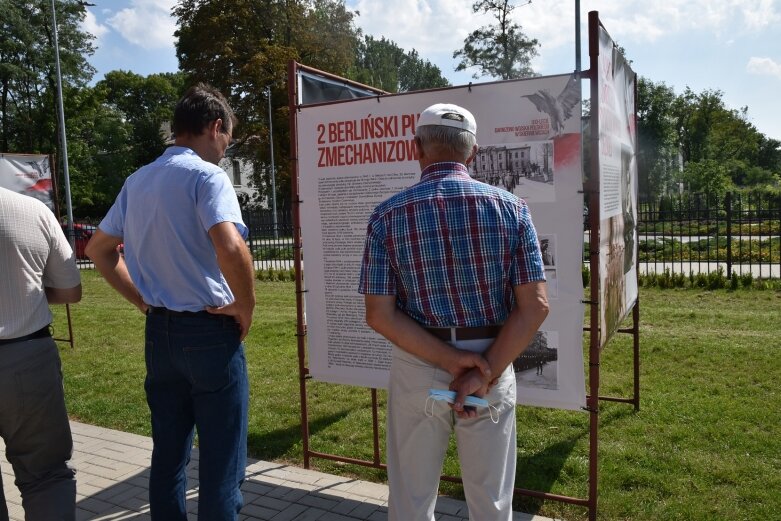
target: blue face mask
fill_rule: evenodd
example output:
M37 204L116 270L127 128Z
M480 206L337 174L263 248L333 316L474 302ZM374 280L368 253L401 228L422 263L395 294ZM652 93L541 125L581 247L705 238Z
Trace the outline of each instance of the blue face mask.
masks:
M424 411L427 416L433 416L434 401L443 401L453 404L457 393L454 391L439 389L430 389L424 408ZM493 423L498 423L499 410L485 399L470 395L465 397L464 404L465 407L472 407L479 408L484 407L489 409L489 414Z

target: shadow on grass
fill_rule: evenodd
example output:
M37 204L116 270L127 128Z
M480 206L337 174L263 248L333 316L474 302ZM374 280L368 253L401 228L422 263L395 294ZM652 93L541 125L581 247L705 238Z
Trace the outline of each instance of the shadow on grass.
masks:
M516 471L516 486L523 489L540 492L550 492L560 475L577 444L584 438L588 444L589 428L587 423L585 427L565 439L546 446L543 450L533 454L518 456ZM615 421L625 418L635 412L632 406L627 404L626 407L612 407L607 409L600 406L601 417L599 424L600 430ZM544 500L516 493L514 499L514 509L531 514L537 514L541 510ZM587 469L581 488L584 492L581 496L575 491L556 492L562 495L587 499L588 480L589 478ZM588 458L587 448L584 457Z
M302 443L302 433L300 424L289 427L266 432L262 434L255 432L248 432L248 454L253 458L269 461L290 457L290 452L293 447ZM309 421L309 431L310 439L314 434L343 419L351 413L348 409L340 412Z

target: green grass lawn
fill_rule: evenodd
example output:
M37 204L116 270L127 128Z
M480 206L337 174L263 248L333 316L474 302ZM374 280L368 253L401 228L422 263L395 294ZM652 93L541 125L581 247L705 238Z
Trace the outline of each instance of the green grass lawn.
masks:
M641 410L635 413L631 405L602 402L600 420L599 520L776 520L781 504L781 292L641 289ZM76 347L72 350L61 342L68 408L73 420L148 435L149 419L143 391L143 316L118 296L94 271L83 271L84 300L71 307ZM249 448L251 457L302 464L294 285L289 282L257 282L258 303L253 328L246 342L251 385ZM544 408L521 407L518 411L518 487L586 498L587 492L588 458L588 415ZM360 459L372 459L371 401L368 389L308 382L311 449ZM632 389L630 336L621 334L602 351L601 394L628 396ZM586 519L586 509L555 502L516 497L516 509L571 520ZM380 481L385 477L381 471L313 458L313 465L320 470ZM63 307L56 307L55 337L68 331ZM459 470L452 446L445 465L445 473L456 474ZM443 483L443 492L461 495L458 485ZM380 422L384 422L385 393L380 391Z

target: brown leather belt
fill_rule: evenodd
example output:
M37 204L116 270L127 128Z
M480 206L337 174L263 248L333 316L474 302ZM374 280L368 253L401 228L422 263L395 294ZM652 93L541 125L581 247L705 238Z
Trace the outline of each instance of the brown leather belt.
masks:
M501 329L502 325L492 325L488 326L466 327L443 328L429 327L424 328L438 338L444 341L452 341L451 330L455 330L455 340L473 340L491 338L495 338Z

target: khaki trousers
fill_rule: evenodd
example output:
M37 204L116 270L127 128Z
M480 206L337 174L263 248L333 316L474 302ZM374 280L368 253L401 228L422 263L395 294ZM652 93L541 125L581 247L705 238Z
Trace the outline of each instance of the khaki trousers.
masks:
M514 486L517 448L515 407L516 399L515 377L511 365L506 369L495 386L485 398L498 409L499 421L496 425L491 419L487 408L479 408L479 417L472 419L459 419L452 411L447 402L433 402L433 416L428 416L424 410L429 388L447 389L452 378L448 373L394 346L389 389L387 429L387 456L389 487L388 521L433 521L439 481L450 434L455 433L462 479L471 521L510 521L512 517L512 498ZM455 347L481 352L491 344L492 339L456 342Z

